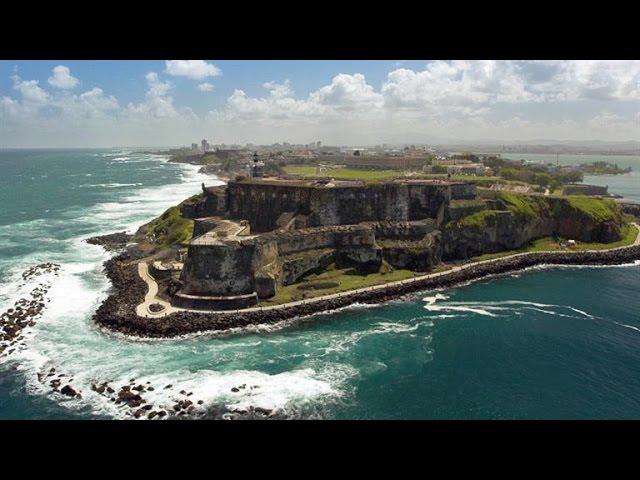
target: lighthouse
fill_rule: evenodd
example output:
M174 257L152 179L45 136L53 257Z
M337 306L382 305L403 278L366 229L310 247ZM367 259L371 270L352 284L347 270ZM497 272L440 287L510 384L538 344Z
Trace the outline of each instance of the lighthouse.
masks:
M260 161L257 152L254 152L253 157L253 163L251 166L251 174L252 178L263 177L263 172L264 162Z

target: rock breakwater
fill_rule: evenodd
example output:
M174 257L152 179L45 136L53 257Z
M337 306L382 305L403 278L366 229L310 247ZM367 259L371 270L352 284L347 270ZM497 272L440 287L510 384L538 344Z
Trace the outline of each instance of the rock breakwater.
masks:
M47 292L51 286L50 282L46 281L41 282L30 292L29 297L24 297L17 300L12 308L8 309L0 315L0 356L11 355L20 345L24 338L22 332L25 328L34 326L37 318L41 315L44 308L49 301L46 297ZM60 265L52 263L43 263L28 268L22 275L23 283L46 274L53 274L57 276L60 269Z
M100 306L93 319L103 327L129 335L148 337L169 337L202 332L221 331L259 325L275 324L282 321L346 307L355 303L383 303L414 292L450 287L485 277L520 270L538 265L612 265L628 263L640 259L640 245L609 250L574 252L536 252L516 254L501 258L457 266L445 272L392 283L379 287L372 287L306 301L302 303L259 309L209 313L205 312L179 311L160 318L145 318L135 315L135 307L144 300L146 285L138 275L136 265L125 262L126 253L106 262L105 269L114 286L115 292Z

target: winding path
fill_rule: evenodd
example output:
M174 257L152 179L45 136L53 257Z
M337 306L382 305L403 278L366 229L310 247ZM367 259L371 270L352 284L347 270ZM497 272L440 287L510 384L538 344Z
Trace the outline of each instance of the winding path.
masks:
M148 290L144 302L136 307L136 313L138 316L152 318L163 317L177 310L168 302L161 299L157 298L158 290L158 285L154 278L149 273L147 263L141 261L138 265L138 275L144 280L148 287ZM157 312L152 312L149 307L153 304L159 304L163 306L164 310Z
M428 278L434 278L480 265L494 263L509 258L513 258L529 254L532 252L523 252L486 260L478 261L456 266L440 272L427 274L406 279L322 296L277 305L252 307L239 310L202 310L188 309L176 307L157 297L158 289L157 283L149 273L147 264L143 262L137 264L140 277L147 283L149 289L145 297L145 301L136 307L136 312L138 316L149 318L160 318L179 311L188 311L201 313L222 314L227 314L238 312L267 311L281 309L303 304L307 305L326 300L348 296L357 293L380 290L393 286L407 285ZM634 244L609 249L597 250L584 250L579 252L594 252L613 251L640 245L640 225L632 223L638 231ZM148 308L152 304L161 304L166 308L160 312L153 312ZM546 251L538 253L566 254L566 251Z

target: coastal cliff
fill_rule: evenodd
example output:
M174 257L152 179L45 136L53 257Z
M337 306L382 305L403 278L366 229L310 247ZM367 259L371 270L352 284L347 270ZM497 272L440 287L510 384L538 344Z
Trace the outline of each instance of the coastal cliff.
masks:
M447 223L443 227L443 259L463 259L482 254L517 249L538 238L549 236L556 236L586 242L610 243L621 239L624 222L621 211L612 200L582 197L551 197L505 193L496 193L492 198L499 209L482 210Z

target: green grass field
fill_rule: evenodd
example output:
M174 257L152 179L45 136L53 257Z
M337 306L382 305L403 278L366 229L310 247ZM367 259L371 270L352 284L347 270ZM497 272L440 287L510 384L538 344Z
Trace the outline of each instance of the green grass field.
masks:
M389 180L401 175L401 172L392 170L365 170L345 168L337 168L328 170L321 175L331 177L342 180L351 180L376 181ZM307 177L315 177L315 166L309 166L289 165L284 168L288 174L297 175L301 175Z
M338 180L361 180L367 183L374 183L400 177L403 177L403 172L398 170L372 170L348 168L327 169L322 175L332 177ZM441 174L425 174L420 172L416 172L409 178L422 179L431 179L460 181L473 183L479 186L489 186L498 181L502 183L522 185L522 182L510 181L506 181L494 176L452 175L451 177ZM287 173L293 175L299 175L311 178L315 177L315 166L293 165L288 165L284 167Z

